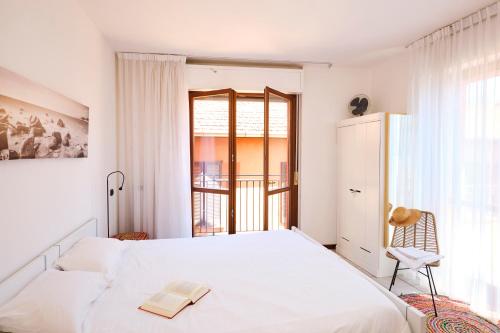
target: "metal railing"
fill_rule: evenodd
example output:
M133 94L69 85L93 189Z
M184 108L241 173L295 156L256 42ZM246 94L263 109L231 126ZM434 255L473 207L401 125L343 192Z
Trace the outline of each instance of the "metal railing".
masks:
M240 175L236 181L236 188L235 225L237 233L241 232L264 231L264 182L263 175ZM204 236L228 233L229 209L228 196L224 194L194 192L194 236ZM287 228L289 192L283 192L268 197L268 230L275 230ZM198 175L195 179L195 187L214 189L227 189L229 185L228 178L223 176ZM269 175L270 190L287 186L281 175Z

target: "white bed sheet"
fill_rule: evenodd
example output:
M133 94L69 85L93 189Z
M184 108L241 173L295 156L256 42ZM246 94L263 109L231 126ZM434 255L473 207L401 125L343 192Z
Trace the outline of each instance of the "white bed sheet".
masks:
M131 242L113 285L96 302L89 313L84 324L84 333L139 332L159 333L202 332L209 333L242 332L254 333L299 332L321 333L344 332L375 333L406 333L410 331L406 321L390 300L358 272L333 253L307 240L299 234L289 231L259 233L189 239L154 240ZM164 287L168 282L179 279L205 283L213 290L194 305L188 307L171 320L150 314L136 309L144 300Z

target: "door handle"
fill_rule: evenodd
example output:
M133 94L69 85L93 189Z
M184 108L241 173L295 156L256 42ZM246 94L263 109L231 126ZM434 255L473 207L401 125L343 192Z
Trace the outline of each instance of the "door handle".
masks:
M372 252L362 247L360 247L360 249L366 251L364 252L372 253Z
M361 193L361 191L360 190L350 189L349 189L351 193Z

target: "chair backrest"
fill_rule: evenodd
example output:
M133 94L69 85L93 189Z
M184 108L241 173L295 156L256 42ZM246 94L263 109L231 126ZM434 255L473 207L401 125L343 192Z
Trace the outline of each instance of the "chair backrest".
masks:
M437 236L436 224L434 215L430 212L422 211L421 217L416 224L404 227L395 227L391 243L391 247L412 247L434 253L439 254L439 246Z

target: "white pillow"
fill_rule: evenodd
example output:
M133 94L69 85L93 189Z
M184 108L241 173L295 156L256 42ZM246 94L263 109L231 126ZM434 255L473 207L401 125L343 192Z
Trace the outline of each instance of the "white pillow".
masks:
M0 331L19 333L81 333L83 322L92 304L103 292L107 288L108 283L101 273L87 272L66 272L55 270L50 270L41 274L9 302L0 308Z
M123 253L127 246L125 242L116 239L108 238L88 237L82 239L78 242L63 256L56 261L56 266L65 271L74 271L72 270L84 271L101 272L110 280L114 279Z

